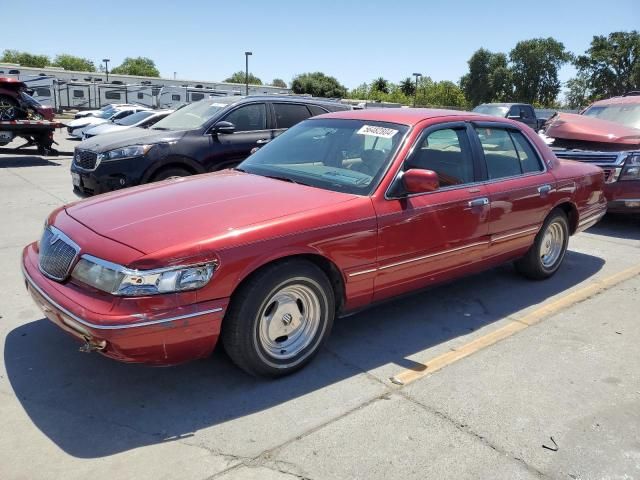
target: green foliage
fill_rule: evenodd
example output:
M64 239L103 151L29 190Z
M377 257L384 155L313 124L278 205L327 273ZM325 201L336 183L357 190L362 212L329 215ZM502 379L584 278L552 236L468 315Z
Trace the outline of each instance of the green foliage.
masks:
M271 85L282 88L287 88L287 85L285 81L279 78L277 78L272 80Z
M511 72L514 90L514 99L525 103L548 105L554 103L560 91L560 82L558 78L558 71L561 66L572 59L572 55L566 51L564 45L552 38L548 37L519 41L509 54L511 63Z
M31 67L42 68L49 65L50 61L49 57L45 55L35 55L27 52L23 52L16 50L4 50L2 57L0 57L0 62L9 63L16 63L26 67Z
M245 84L246 82L245 75L245 71L237 71L229 77L224 80L224 82L233 83ZM261 79L249 72L248 77L248 83L251 85L263 85Z
M494 53L480 47L471 57L468 62L469 68L469 72L461 78L460 85L468 102L473 106L483 103L508 100L512 95L512 76L507 61L507 56L503 53Z
M591 42L590 47L584 54L577 57L574 63L578 70L578 76L568 87L574 101L573 95L582 88L589 99L604 98L623 94L632 90L640 90L640 34L636 30L629 32L613 32L606 36L594 36Z
M379 77L372 82L371 86L371 90L387 94L389 93L389 82L385 79L383 77Z
M402 93L407 97L412 97L415 93L416 90L414 81L409 77L406 78L400 82L399 87Z
M54 59L52 65L56 67L60 67L66 70L75 71L96 72L96 68L94 64L91 60L67 54L58 54Z
M118 74L153 77L159 77L159 72L155 65L154 61L146 57L126 57L122 63L122 64L112 69L109 73Z
M296 76L291 83L291 87L294 93L299 94L310 94L317 97L336 98L344 98L347 94L347 90L344 86L340 84L336 78L328 76L321 72L315 72L311 73L304 73Z
M418 82L418 86L416 98L416 106L444 107L465 108L467 103L462 90L454 82L448 81L435 82L429 77L421 77ZM406 78L397 84L386 81L387 93L380 90L380 79L375 80L371 85L364 83L350 91L348 97L365 101L399 103L405 105L414 105L415 82L410 78Z

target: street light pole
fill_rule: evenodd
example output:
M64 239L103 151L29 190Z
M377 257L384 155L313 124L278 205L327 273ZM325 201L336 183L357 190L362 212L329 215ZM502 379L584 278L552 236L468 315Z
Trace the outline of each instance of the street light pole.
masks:
M248 95L249 91L249 79L248 75L249 75L248 63L248 59L251 54L252 56L252 52L246 50L245 55L245 61L246 59L245 66L245 94Z
M418 87L418 81L419 77L423 77L421 73L413 73L413 76L415 76L415 85L414 98L413 107L416 107L416 103Z
M108 64L110 61L110 59L106 58L102 60L105 64L106 80L107 83L109 80L109 76L108 78L109 73L108 68Z

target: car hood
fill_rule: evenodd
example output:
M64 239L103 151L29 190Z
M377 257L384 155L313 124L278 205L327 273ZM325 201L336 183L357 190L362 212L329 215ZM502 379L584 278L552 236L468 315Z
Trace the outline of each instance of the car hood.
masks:
M613 122L583 115L566 113L559 113L549 119L545 127L545 133L548 137L589 142L605 143L610 144L617 144L621 146L640 146L640 129L633 128Z
M130 127L114 124L109 122L107 123L103 123L89 129L86 133L89 133L93 135L103 134L108 133L120 131Z
M178 140L184 135L185 131L165 131L161 130L145 129L138 127L130 127L121 131L111 132L107 135L101 135L85 140L78 145L78 148L95 152L100 153L113 149L132 145L164 143Z
M84 117L76 119L68 123L68 126L73 127L81 127L87 125L96 125L108 122L108 120L96 117L87 116L89 117Z
M66 211L73 218L98 234L148 254L164 250L180 250L180 245L190 250L206 245L220 246L229 242L242 243L243 239L284 218L312 210L332 206L360 198L355 195L340 193L231 170L156 183L103 195L67 206ZM278 231L279 235L296 232L301 226L294 221L291 232Z

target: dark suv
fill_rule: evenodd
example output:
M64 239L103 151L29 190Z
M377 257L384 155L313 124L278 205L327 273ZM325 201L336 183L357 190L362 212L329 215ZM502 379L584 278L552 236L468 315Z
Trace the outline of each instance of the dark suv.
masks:
M71 168L74 191L82 197L165 179L203 173L233 167L249 156L252 150L267 143L288 128L307 118L329 112L352 109L337 102L290 96L234 96L230 97L214 97L187 105L161 120L149 129L132 128L122 132L99 136L83 141L76 147Z

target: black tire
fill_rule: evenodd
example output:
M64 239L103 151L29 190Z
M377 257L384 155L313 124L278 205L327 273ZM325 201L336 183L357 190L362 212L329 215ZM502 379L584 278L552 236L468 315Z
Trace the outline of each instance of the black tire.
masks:
M265 267L252 276L234 295L222 325L221 339L226 352L236 365L251 375L275 377L287 375L301 368L311 360L325 342L331 330L335 314L335 300L332 285L323 271L312 263L301 260L287 260ZM295 293L288 298L286 294L298 291L306 293L295 301ZM291 334L270 338L291 327ZM298 318L294 319L286 309L291 309ZM317 306L310 305L317 300Z
M190 176L192 173L186 169L179 167L170 167L161 170L152 176L151 182L155 182L165 180L170 178Z
M0 121L9 121L18 119L20 115L20 110L18 102L14 99L8 96L4 95L0 95Z
M569 228L567 216L561 209L554 209L547 217L542 227L536 236L534 243L525 256L514 262L517 271L525 277L536 280L542 280L551 277L559 268L564 258L567 249L569 236ZM549 238L560 231L562 236L561 242L558 245L559 250L556 255L550 256L549 263L545 263L543 256L549 250L549 244L555 241Z

